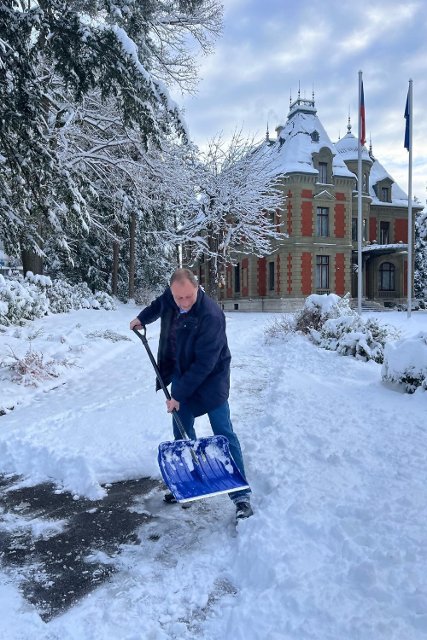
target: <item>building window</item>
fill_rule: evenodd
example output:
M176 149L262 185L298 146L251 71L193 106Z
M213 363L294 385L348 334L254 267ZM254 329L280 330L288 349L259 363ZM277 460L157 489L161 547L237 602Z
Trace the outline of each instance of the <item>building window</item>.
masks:
M240 293L240 264L237 264L234 268L234 292L236 293Z
M323 184L327 184L328 182L328 173L327 168L328 170L328 164L325 162L319 162L319 166L318 168L319 174L318 181Z
M312 142L319 142L319 134L317 130L315 130L310 134L311 136Z
M390 187L382 187L381 190L381 200L384 202L390 202Z
M385 262L380 265L379 271L379 291L395 291L395 266L389 262Z
M385 244L389 244L390 240L389 241L390 222L380 221L380 244L385 245Z
M369 174L365 173L363 175L363 180L362 189L364 193L368 193L368 187L369 189L368 180L368 175Z
M329 289L329 256L322 255L320 256L316 256L316 289Z
M274 291L275 285L275 265L273 261L270 261L268 267L268 283L269 291Z
M358 219L356 218L352 218L352 240L356 242L358 239ZM363 219L362 222L362 240L365 241L367 240L367 232L368 228L367 219Z
M325 237L329 235L329 208L321 207L317 207L317 235Z

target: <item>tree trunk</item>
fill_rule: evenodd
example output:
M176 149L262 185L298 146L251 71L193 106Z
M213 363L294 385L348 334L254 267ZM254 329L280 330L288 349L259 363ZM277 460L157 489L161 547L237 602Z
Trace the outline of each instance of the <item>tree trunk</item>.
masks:
M136 214L132 212L130 219L130 234L129 257L129 280L128 295L129 299L133 299L135 292L135 256L136 234Z
M219 300L219 276L218 269L217 242L215 238L208 234L208 244L209 248L210 256L208 260L208 270L206 288L208 295L212 298L217 301Z
M34 252L30 250L21 250L21 257L23 268L23 275L25 276L28 271L31 271L34 275L38 274L39 275L43 274L43 261L42 257L38 255Z
M113 245L113 253L112 276L112 295L117 296L118 288L118 279L119 257L119 242L114 240Z

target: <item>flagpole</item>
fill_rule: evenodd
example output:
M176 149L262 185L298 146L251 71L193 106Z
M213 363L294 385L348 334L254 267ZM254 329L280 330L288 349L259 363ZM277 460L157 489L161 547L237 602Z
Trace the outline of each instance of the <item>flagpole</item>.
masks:
M362 219L362 135L363 137L362 128L362 71L359 71L359 84L358 135L358 217L357 221L358 261L358 312L360 316L362 312L362 292L363 278L362 255L362 232L363 228Z
M411 78L409 81L408 98L408 113L409 139L408 150L409 154L408 173L408 255L407 278L407 318L411 318L412 303L413 273L413 236L412 203L412 128L413 91L413 82Z

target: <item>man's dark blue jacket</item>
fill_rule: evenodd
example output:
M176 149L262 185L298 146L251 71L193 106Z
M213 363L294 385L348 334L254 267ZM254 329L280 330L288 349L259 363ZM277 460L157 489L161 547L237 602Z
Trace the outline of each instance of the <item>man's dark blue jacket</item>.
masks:
M231 355L228 347L225 329L225 316L215 301L208 297L201 288L198 289L197 300L188 313L180 314L169 287L157 298L137 316L143 326L161 318L161 327L158 354L158 364L163 380L166 385L172 382L171 395L175 400L186 403L195 416L204 414L223 404L229 397Z

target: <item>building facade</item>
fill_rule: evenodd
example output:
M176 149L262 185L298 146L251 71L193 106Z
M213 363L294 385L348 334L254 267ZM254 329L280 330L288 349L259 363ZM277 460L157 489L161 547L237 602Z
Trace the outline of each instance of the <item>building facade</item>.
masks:
M277 138L272 141L267 134L264 144L271 155L272 169L279 178L284 204L273 214L277 230L288 235L275 244L272 254L262 258L249 255L236 258L235 265L226 267L220 292L220 299L224 309L285 311L300 308L305 297L313 293L335 293L342 296L348 293L357 298L357 179L358 141L352 133L350 122L346 135L335 144L330 140L317 115L314 101L299 98L291 104L286 124L276 128ZM403 301L407 295L408 198L369 150L362 148L363 298L391 305ZM197 266L200 282L206 282L208 275L206 262ZM414 215L423 208L413 204Z

